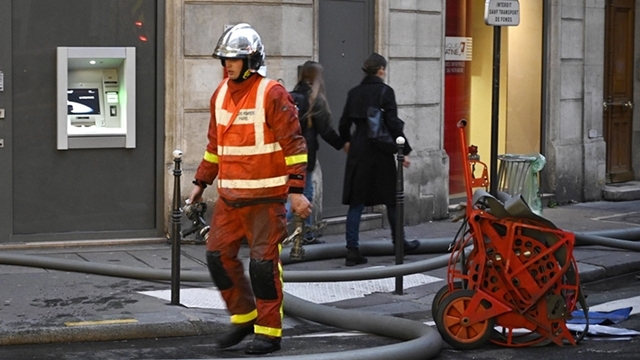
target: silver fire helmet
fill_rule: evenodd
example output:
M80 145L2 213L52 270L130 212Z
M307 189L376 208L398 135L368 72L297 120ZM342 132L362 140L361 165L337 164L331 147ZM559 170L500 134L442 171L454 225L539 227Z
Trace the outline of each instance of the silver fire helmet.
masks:
M265 56L264 47L259 34L247 23L240 23L226 30L220 38L212 55L214 58L225 59L248 59L248 67L253 70L259 69L264 63Z

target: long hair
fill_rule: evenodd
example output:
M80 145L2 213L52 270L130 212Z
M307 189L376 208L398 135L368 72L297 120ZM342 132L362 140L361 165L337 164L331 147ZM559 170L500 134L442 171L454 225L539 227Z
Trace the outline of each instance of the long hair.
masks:
M306 83L310 87L311 91L308 98L309 102L309 108L307 118L307 127L312 127L313 126L311 118L320 112L324 111L329 112L329 108L327 100L323 78L323 68L320 63L313 61L306 61L302 67L298 81ZM317 100L323 100L324 109L314 109L314 106Z

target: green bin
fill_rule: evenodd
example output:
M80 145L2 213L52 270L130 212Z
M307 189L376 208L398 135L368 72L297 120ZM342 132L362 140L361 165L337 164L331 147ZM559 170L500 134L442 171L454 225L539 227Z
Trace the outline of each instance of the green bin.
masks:
M538 176L539 172L544 166L546 162L544 156L540 154L530 155L505 154L498 156L499 163L498 168L498 183L497 188L498 192L504 192L511 196L521 195L535 214L542 215L542 203L539 194L539 185Z

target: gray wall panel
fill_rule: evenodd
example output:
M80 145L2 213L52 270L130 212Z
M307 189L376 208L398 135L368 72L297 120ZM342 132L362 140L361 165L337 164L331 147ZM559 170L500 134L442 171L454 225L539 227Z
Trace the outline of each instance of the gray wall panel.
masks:
M155 0L33 0L29 1L13 1L11 21L12 27L12 58L14 66L12 71L14 104L13 133L13 235L20 235L87 232L127 232L144 230L157 233L157 120L157 46L164 41L156 37L156 23L158 4ZM137 145L135 149L72 149L64 151L56 151L56 46L136 46Z

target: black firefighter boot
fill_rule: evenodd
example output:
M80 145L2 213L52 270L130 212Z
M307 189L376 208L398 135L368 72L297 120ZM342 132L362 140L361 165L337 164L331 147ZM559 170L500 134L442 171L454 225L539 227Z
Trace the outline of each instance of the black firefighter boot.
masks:
M251 354L258 355L267 354L281 349L281 339L258 334L254 338L247 346L245 350L245 354Z
M235 345L239 343L247 336L254 333L254 327L253 322L235 325L232 325L231 328L221 335L215 340L215 344L216 348L221 349L227 348Z
M367 263L367 258L361 255L358 248L348 248L348 252L346 258L345 265L350 267L353 266Z

